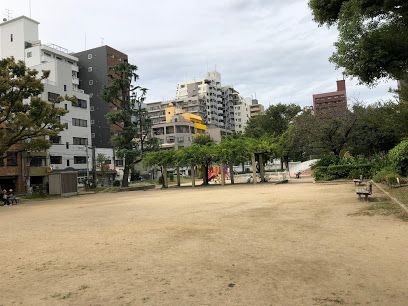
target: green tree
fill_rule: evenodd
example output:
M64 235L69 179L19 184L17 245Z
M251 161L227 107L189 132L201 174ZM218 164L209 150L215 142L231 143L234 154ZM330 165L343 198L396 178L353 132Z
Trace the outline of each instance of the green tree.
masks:
M234 173L233 166L242 163L246 162L249 158L249 154L246 143L245 139L241 136L233 135L234 136L224 138L219 145L215 147L214 152L215 159L224 164L228 165L231 179L231 184L234 184ZM221 178L224 179L224 177Z
M4 58L0 62L0 158L4 158L8 150L14 146L19 150L45 150L50 146L50 142L46 138L58 135L58 133L64 130L65 125L60 122L60 117L67 113L64 109L56 106L56 103L52 103L42 100L40 96L43 92L44 88L42 81L49 77L49 71L43 71L42 75L38 76L38 71L27 68L22 61L15 62L14 58ZM54 102L59 102L64 99L60 97ZM74 100L75 98L64 97L68 100Z
M201 164L203 169L203 185L208 185L208 176L209 166L213 160L214 158L214 152L212 147L214 146L214 142L209 135L199 135L194 138L193 143L195 145L198 164Z
M408 176L408 139L404 140L389 152L389 158L398 173L404 176Z
M127 188L129 175L131 167L141 161L144 153L158 148L158 141L152 136L151 129L151 121L148 116L147 111L143 106L145 99L147 89L133 84L138 81L139 77L136 73L137 67L126 62L123 62L111 68L108 75L110 83L104 90L104 100L112 104L117 110L108 114L107 119L119 130L113 138L112 142L118 156L124 159L124 173L122 181L122 186Z
M329 26L337 25L339 32L339 38L336 44L336 51L332 56L330 60L340 67L344 68L346 74L357 77L361 82L371 85L384 78L407 80L408 64L408 2L404 0L383 0L379 1L369 0L310 0L309 5L312 10L315 21L321 25L325 24Z
M280 103L275 105L271 105L265 112L265 113L250 119L246 128L245 131L246 136L251 137L260 137L265 135L272 136L278 136L284 133L288 129L289 125L296 116L301 110L300 106L295 104L284 104Z
M144 156L143 163L148 166L158 166L161 168L162 178L162 188L168 188L168 182L167 175L168 167L176 164L176 152L173 150L158 150L160 151L149 152Z

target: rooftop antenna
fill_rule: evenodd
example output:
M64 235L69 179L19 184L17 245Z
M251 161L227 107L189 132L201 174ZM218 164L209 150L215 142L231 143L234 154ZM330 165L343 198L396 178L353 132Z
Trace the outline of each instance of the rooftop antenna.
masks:
M4 11L3 15L8 19L6 20L10 20L12 17L12 10L6 8Z

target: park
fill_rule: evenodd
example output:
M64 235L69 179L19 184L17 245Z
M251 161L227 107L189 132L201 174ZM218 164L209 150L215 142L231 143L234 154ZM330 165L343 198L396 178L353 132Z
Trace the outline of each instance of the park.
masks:
M403 261L408 251L408 223L403 221L399 212L380 190L374 187L374 196L369 202L359 201L352 182L314 183L306 180L292 180L287 184L241 184L224 186L186 187L146 191L85 195L71 198L34 201L0 210L0 304L7 305L25 304L34 305L345 305L367 304L374 305L405 305L408 298L406 278L408 267Z

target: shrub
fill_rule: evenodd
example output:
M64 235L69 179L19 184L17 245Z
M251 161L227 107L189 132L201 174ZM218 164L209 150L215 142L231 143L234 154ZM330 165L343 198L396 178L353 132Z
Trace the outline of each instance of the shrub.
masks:
M408 139L407 139L405 140L404 140L399 144L391 150L389 152L389 158L393 166L398 173L404 176L408 176Z
M407 179L395 172L395 170L389 169L384 169L380 171L373 177L373 181L377 183L385 183L389 185L394 185L398 184L398 180L401 184L406 183Z
M119 180L115 180L113 183L113 186L116 187L120 187L121 184Z
M325 155L318 161L312 165L312 168L313 170L320 167L327 167L331 165L334 165L338 164L340 160L337 156L333 155Z
M359 164L355 165L351 164L346 164L344 165L332 165L325 167L318 167L314 169L314 176L316 180L326 180L343 179L347 178L348 179L357 178L361 175L366 178L370 178L372 175L372 169L370 164Z

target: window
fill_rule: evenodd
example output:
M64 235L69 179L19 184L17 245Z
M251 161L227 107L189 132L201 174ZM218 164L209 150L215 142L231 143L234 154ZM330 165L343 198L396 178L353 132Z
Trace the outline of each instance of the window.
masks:
M61 144L61 136L50 136L50 142L53 144Z
M64 104L65 110L68 110L67 104Z
M72 102L72 106L86 109L87 107L87 101L82 99L77 99L77 101L76 102Z
M67 159L67 164L66 162L68 168L70 165L70 161L71 160Z
M95 124L95 121L93 120L91 120L91 125Z
M14 40L13 34L10 34L10 42L13 42Z
M85 156L74 156L74 164L86 164L87 162L87 157Z
M17 166L17 153L15 152L11 152L7 153L7 166Z
M40 156L37 157L35 156L30 158L30 166L33 167L40 167L45 166L45 158L43 157L38 157Z
M95 138L95 133L91 133L91 137L94 138Z
M67 85L64 85L64 91L67 91Z
M89 93L89 97L92 98L93 97L93 93Z
M62 156L50 156L50 164L62 164ZM69 164L66 165L69 166Z
M55 103L59 103L58 98L59 100L60 95L56 93L50 92L48 92L48 101L51 102Z
M93 85L93 80L89 80L89 85L93 86L91 85Z
M88 59L92 59L92 54L88 54Z
M47 52L44 52L44 56L45 55L49 57L53 56L49 53Z
M32 52L30 51L31 52L27 52L27 58L31 58L32 56Z
M88 72L92 72L93 68L92 67L88 67Z
M66 149L69 149L69 142L66 142Z
M73 137L73 144L76 145L87 145L88 143L88 139L86 138Z
M87 120L82 119L72 118L72 125L75 126L83 127L87 127Z
M90 111L94 111L94 106L90 106Z
M115 160L115 166L118 167L122 167L123 165L123 160Z

